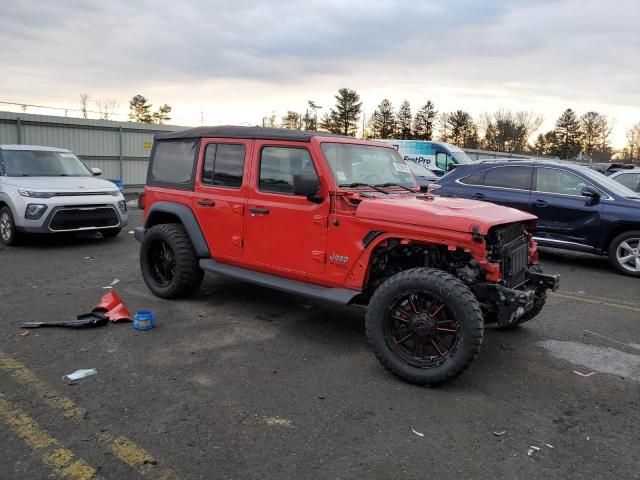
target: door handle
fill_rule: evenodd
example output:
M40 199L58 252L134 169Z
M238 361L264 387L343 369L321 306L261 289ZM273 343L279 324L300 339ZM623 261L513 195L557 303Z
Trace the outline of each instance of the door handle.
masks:
M198 204L202 206L206 206L210 207L215 206L215 202L211 200L204 199L200 199L199 201L198 199Z
M266 215L264 214L269 214L270 210L266 208L254 207L249 209L250 213L255 214L261 214Z
M476 199L480 200L485 198L485 195L481 193L475 193L470 196L474 199Z
M535 206L542 208L549 206L549 203L543 200L537 199L534 203Z

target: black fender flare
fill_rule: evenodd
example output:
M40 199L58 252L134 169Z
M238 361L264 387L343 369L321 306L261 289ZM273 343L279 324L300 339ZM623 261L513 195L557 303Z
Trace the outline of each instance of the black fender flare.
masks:
M161 218L167 214L178 218L187 232L190 238L196 254L201 258L210 258L210 252L205 237L193 212L188 206L178 203L161 201L153 204L147 213L144 228L145 230L159 223L166 223L161 221L157 222L153 218Z

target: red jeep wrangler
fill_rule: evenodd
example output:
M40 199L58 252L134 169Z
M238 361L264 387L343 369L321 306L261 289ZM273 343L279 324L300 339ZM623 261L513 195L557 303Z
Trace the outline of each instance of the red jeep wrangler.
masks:
M456 377L472 363L481 348L485 324L509 329L535 317L544 306L546 290L558 288L558 276L543 275L537 266L537 247L528 231L536 217L517 210L477 201L445 198L420 193L406 164L392 146L323 133L248 127L205 127L155 136L145 191L145 224L134 232L141 244L140 263L144 280L154 294L165 299L193 294L207 271L260 285L338 303L367 305L366 335L379 361L397 376L417 384L436 385Z

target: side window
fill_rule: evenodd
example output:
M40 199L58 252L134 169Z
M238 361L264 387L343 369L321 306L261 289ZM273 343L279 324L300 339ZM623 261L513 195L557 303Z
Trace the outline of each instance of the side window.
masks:
M445 171L449 170L448 169L448 165L452 162L450 158L446 153L442 152L437 152L436 155L436 167Z
M265 192L270 192L286 194L293 194L293 178L294 174L304 171L306 172L310 171L315 172L312 160L308 151L302 148L288 147L264 147L261 152L260 162L259 189Z
M465 177L459 180L461 184L462 183L468 185L484 185L484 181L486 173L487 172L483 171L467 177Z
M635 192L640 192L640 173L628 173L626 174L621 174L613 179Z
M484 185L487 186L516 189L525 190L530 190L533 172L533 167L511 167L507 166L494 168L488 171L485 178Z
M151 162L150 178L151 183L156 182L174 184L182 184L184 189L192 186L196 147L196 141L177 142L173 141L161 141L156 144Z
M540 192L562 194L576 196L581 196L582 187L589 185L586 181L580 177L572 173L558 169L544 168L538 168L536 175L536 190Z
M223 143L219 144L208 144L206 148L204 162L202 172L202 184L225 187L238 188L242 187L242 181L244 169L245 153L245 146L241 144L230 144Z

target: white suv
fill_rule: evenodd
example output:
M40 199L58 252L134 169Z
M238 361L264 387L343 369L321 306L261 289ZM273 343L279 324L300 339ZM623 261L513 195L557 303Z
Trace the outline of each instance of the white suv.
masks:
M69 150L50 147L19 145L0 145L0 241L7 245L16 245L24 233L49 233L97 230L105 237L115 237L128 222L126 200L114 183L94 177L102 173L99 169L90 169Z

